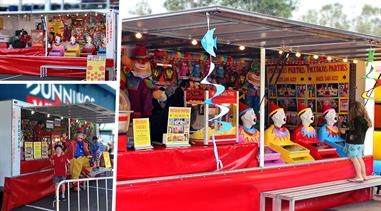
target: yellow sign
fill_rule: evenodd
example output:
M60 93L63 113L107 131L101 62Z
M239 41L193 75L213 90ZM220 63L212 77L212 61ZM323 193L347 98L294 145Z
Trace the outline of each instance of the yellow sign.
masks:
M86 80L89 81L105 81L105 76L106 60L105 56L96 56L90 55L87 57L87 61Z
M150 134L149 119L147 118L141 118L137 119L133 119L134 147L136 149L143 149L152 148L151 143Z
M285 66L283 69L277 82L277 84L308 84L331 83L349 83L349 69L350 71L349 63L329 63L327 64L317 64L305 65ZM268 79L270 79L273 74L274 66L267 67ZM277 71L274 76L271 82L267 81L271 84L274 84L279 73L280 67L278 67Z
M177 107L170 107L169 110L168 120L167 131L167 139L165 142L166 146L189 146L189 138L190 124L191 108Z
M40 159L42 158L41 151L41 142L33 142L34 155L34 159Z
M42 142L41 145L41 157L44 158L48 158L49 156L49 152L48 143L46 142Z
M33 142L24 142L24 152L25 160L33 160Z
M105 165L105 168L112 168L110 160L110 157L108 152L104 152L103 153L102 152L104 161Z

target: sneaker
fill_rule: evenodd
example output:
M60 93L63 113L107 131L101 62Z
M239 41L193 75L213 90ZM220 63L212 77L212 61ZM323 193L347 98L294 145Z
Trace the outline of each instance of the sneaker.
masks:
M63 202L66 201L66 198L61 196L59 199L59 200Z

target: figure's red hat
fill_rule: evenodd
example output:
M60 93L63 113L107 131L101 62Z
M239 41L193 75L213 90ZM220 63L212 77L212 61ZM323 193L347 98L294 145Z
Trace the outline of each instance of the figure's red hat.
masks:
M245 104L241 102L239 104L239 116L240 116L244 114L251 109L252 109L254 108L250 107Z
M284 109L280 107L272 102L270 102L270 111L269 115L270 117L277 112L281 110L282 110Z
M304 105L306 104L303 103L299 103L298 108L298 113L297 114L298 116L301 115L301 114L309 109L311 110L311 108Z
M323 106L323 116L324 116L331 110L335 110L329 106L325 104Z
M137 46L134 50L134 54L132 58L137 59L144 59L148 58L148 52L147 48L146 48L142 46Z

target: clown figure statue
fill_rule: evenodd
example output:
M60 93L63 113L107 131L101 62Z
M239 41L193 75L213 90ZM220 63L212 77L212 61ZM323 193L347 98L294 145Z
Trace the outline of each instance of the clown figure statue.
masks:
M64 56L65 48L65 47L62 42L61 44L61 40L60 36L56 36L55 38L55 42L52 45L52 49L49 53L49 56Z
M256 115L253 108L251 108L242 103L239 104L240 115L240 119L243 125L239 127L239 138L238 143L242 144L253 143L259 143L259 132L254 126L256 123Z
M330 146L323 142L320 142L317 138L317 134L315 130L311 125L314 121L314 115L311 108L307 107L303 104L298 104L298 112L297 114L301 121L301 124L293 131L292 138L293 142L294 142L310 150L310 152L314 159L318 160L328 158L336 158L340 156L336 153L336 149Z
M314 160L310 154L309 155L309 150L295 143L290 140L290 134L288 129L284 126L286 123L286 115L283 108L279 107L273 103L270 103L270 110L269 115L273 122L273 124L265 130L265 144L276 151L280 153L283 160L287 163L305 162Z
M324 105L323 108L323 114L322 114L326 121L326 124L325 124L319 129L318 134L318 138L319 140L328 144L336 148L338 154L342 157L346 157L346 153L344 151L345 141L340 135L339 129L338 128L335 124L337 123L338 119L336 111L332 108L328 106Z

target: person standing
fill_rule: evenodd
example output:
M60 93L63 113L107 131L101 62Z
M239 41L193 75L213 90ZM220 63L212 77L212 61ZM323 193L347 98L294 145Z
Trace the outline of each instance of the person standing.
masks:
M90 173L92 169L88 158L89 152L88 144L87 143L83 141L83 133L82 131L78 131L76 137L76 139L71 141L68 143L67 154L68 158L70 161L70 170L71 178L74 179L78 179L81 173L86 176ZM77 187L74 183L74 189L78 188Z
M56 153L51 156L50 162L54 167L54 175L55 191L57 188L58 184L62 181L66 180L68 165L70 162L67 157L63 151L63 146L60 144L58 144L54 146L55 152ZM58 199L62 201L65 200L65 184L64 184L60 187L62 187L62 190L61 197Z
M356 176L355 178L349 179L349 181L354 182L362 182L368 180L366 173L366 168L365 164L363 160L364 152L364 146L365 136L368 128L372 127L372 123L366 110L364 106L359 102L357 101L352 104L350 108L349 121L350 126L346 136L346 142L345 151L352 162L355 170Z

